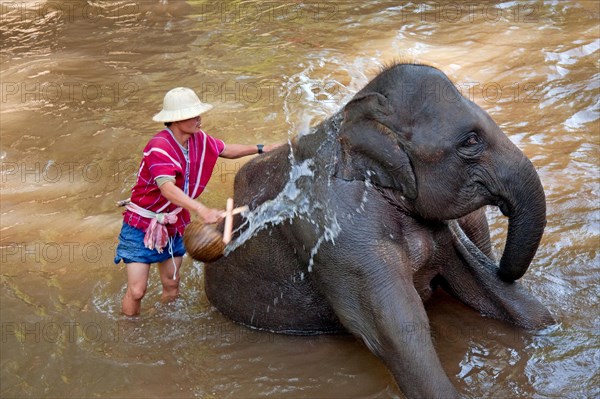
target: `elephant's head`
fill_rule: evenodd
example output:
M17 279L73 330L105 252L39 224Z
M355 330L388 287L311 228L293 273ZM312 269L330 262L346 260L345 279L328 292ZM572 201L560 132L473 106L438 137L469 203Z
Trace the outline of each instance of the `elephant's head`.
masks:
M416 217L431 220L447 220L461 217L485 205L496 205L509 219L508 235L498 274L504 281L514 281L524 274L537 250L546 222L546 208L544 191L534 167L522 152L514 145L485 111L461 95L449 79L438 69L426 65L399 64L385 70L356 95L344 108L344 117L339 133L341 161L336 173L341 178L370 180L375 185L394 190L402 197Z

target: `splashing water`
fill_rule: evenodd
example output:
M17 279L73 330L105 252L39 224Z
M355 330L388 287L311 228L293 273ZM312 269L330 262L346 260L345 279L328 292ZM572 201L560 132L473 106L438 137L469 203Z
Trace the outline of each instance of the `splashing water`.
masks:
M264 202L252 212L246 212L242 215L247 219L235 232L242 231L241 235L226 248L225 256L243 244L244 242L269 225L276 225L281 223L286 220L291 219L302 214L309 214L310 208L308 196L297 185L298 179L305 176L310 177L314 175L312 167L314 163L310 158L301 163L292 163L288 182L275 199Z
M303 178L313 178L315 164L313 159L307 159L301 162L295 161L293 151L290 151L289 160L291 167L287 183L276 198L263 203L251 212L246 212L242 214L245 218L244 222L234 233L241 232L240 236L227 246L225 255L227 255L242 245L249 239L265 228L298 218L310 222L319 233L319 237L311 252L309 271L312 271L313 259L322 243L326 241L333 241L341 229L335 215L318 201L314 200L312 193L307 192L311 187L302 187L297 183ZM314 216L318 214L324 215L322 222Z
M337 57L331 57L326 61L322 60L305 62L298 65L303 69L296 73L289 76L282 88L284 99L283 106L286 122L289 127L288 136L311 134L315 131L311 127L326 119L337 112L341 105L345 104L364 86L368 83L369 79L365 71L371 69L384 66L377 57L356 57L349 66L347 59L341 59Z
M308 271L312 272L314 264L314 258L323 242L329 241L335 244L335 239L340 232L341 228L334 214L333 220L330 223L325 225L323 233L319 238L317 242L310 252L310 257L308 267ZM302 274L302 278L304 277Z
M251 212L246 212L241 215L247 219L234 233L241 232L240 236L228 245L225 251L225 256L234 251L252 237L265 228L298 218L310 222L317 231L318 238L310 251L308 271L312 271L314 264L314 258L322 244L328 241L333 242L341 230L336 216L327 207L311 199L313 194L308 192L297 184L302 177L314 178L315 160L309 159L299 162L295 159L291 139L296 133L300 136L314 133L316 129L310 127L315 123L328 117L336 111L340 104L349 99L352 95L351 90L340 82L335 81L335 89L328 91L315 83L319 80L311 77L316 68L320 68L324 66L322 62L317 65L310 61L303 70L289 77L287 82L283 86L284 98L284 110L287 123L289 127L288 132L290 147L289 161L291 166L288 182L275 199L265 202ZM318 220L314 217L317 213L323 215L323 220ZM300 111L292 110L292 104L300 108ZM363 78L352 77L351 83ZM319 94L314 91L315 85L320 88ZM298 102L298 90L302 101ZM335 132L327 132L330 137ZM324 99L319 101L317 95Z

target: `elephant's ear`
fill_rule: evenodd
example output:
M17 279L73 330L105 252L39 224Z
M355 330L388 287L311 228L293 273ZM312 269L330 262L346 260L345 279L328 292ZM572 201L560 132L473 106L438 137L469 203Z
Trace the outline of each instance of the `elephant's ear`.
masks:
M344 118L341 125L338 138L340 145L341 159L337 167L335 175L346 180L370 180L376 185L383 187L401 190L404 196L410 199L415 199L417 195L416 180L409 158L404 150L399 133L395 132L391 123L393 112L386 97L378 93L368 93L349 101L344 110Z

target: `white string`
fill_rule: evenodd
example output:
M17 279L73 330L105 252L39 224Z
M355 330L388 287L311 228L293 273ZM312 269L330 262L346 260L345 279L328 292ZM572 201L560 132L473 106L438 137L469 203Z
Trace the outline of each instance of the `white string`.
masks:
M176 280L177 271L177 267L174 256L173 245L175 240L175 236L168 238L168 251L171 256L174 268L174 271L172 279L175 280Z

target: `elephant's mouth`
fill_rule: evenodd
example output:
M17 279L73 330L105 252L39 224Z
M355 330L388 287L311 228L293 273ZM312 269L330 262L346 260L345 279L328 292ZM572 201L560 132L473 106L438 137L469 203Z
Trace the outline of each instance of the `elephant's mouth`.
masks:
M476 189L476 193L480 194L482 197L491 199L488 203L488 205L497 206L505 217L510 217L513 213L512 207L508 201L502 196L494 192L487 186L483 183L479 181L475 182Z

